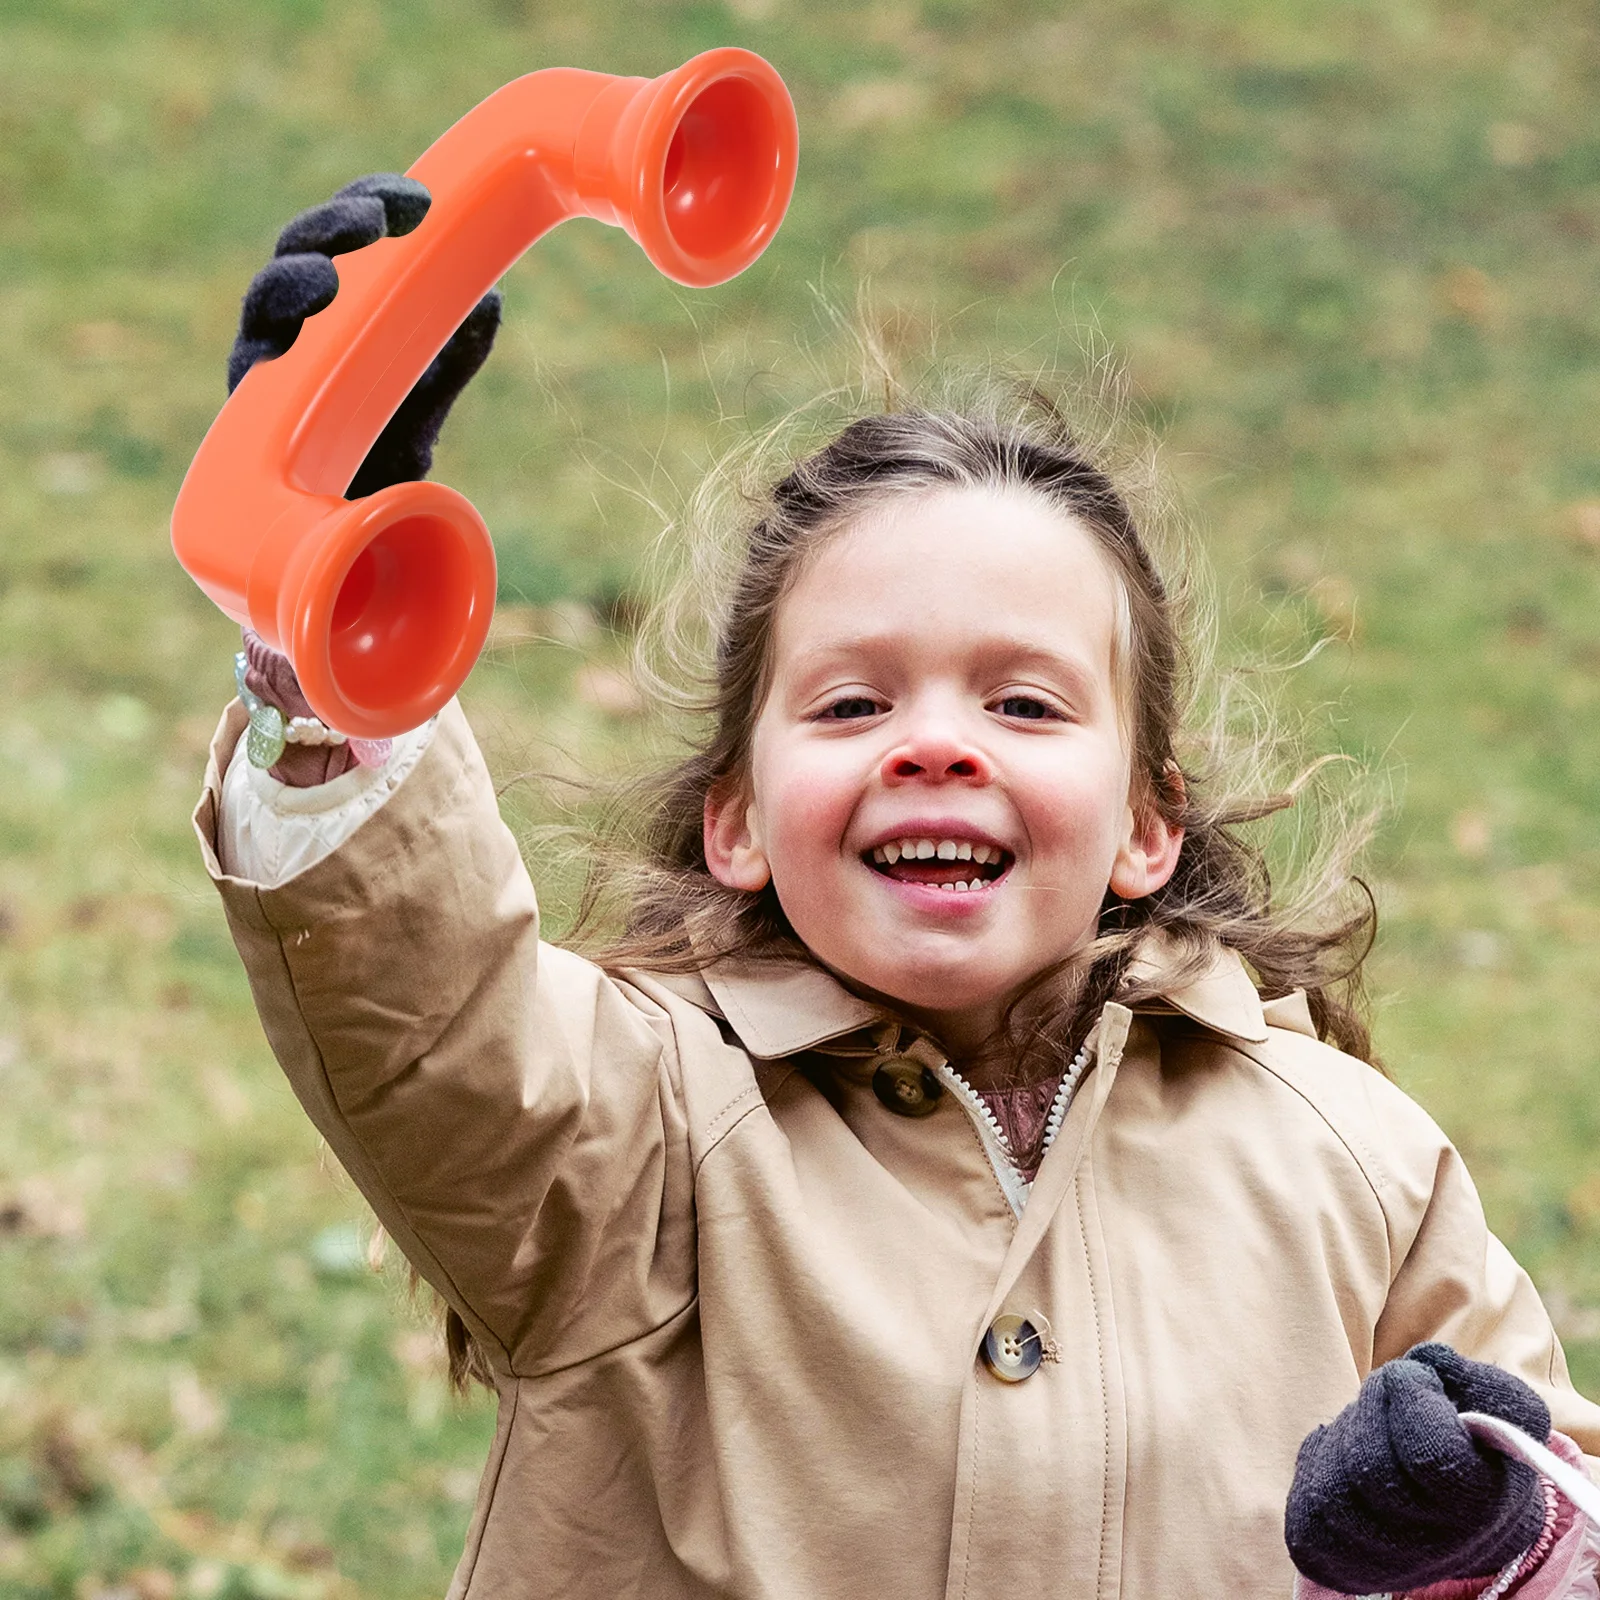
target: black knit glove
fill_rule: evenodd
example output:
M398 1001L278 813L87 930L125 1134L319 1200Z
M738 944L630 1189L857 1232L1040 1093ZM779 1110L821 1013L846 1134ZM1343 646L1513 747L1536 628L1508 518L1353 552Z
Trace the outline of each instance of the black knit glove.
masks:
M1543 1527L1544 1500L1535 1471L1476 1441L1459 1419L1460 1411L1479 1411L1508 1420L1543 1444L1550 1431L1550 1411L1529 1386L1497 1367L1463 1358L1447 1345L1429 1342L1373 1370L1354 1401L1329 1425L1315 1429L1301 1446L1286 1512L1286 1539L1292 1559L1304 1576L1344 1594L1404 1591L1447 1580L1491 1577L1534 1543Z
M332 302L339 283L331 258L384 237L408 234L422 221L432 200L427 189L415 180L396 174L370 174L344 186L327 202L297 215L279 235L273 258L252 281L243 300L239 330L228 361L229 393L256 361L280 356L291 347L305 319ZM347 498L360 498L392 484L424 477L431 467L433 447L452 404L489 355L500 322L501 296L493 289L483 297L431 363L380 434L347 489Z
M271 261L252 279L243 301L239 329L227 363L230 394L256 361L279 357L291 347L306 318L332 303L339 285L331 257L365 246L382 237L407 235L421 223L432 201L426 186L402 175L381 173L364 176L341 188L329 201L299 214L280 232ZM345 492L357 500L391 484L423 478L431 468L433 447L452 404L489 355L498 329L503 302L493 289L481 299L430 364L380 434ZM246 627L247 688L289 717L311 714L289 659ZM270 772L281 781L297 787L314 786L338 776L354 763L349 744L330 746L288 745Z

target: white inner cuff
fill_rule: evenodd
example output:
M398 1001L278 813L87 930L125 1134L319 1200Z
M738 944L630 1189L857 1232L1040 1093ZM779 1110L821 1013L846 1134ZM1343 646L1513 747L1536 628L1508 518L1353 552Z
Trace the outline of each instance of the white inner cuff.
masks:
M384 804L414 768L431 741L437 718L394 739L389 759L381 768L355 766L329 783L301 788L284 785L248 761L243 736L236 746L223 781L217 843L218 859L227 875L268 888L276 888L333 853Z

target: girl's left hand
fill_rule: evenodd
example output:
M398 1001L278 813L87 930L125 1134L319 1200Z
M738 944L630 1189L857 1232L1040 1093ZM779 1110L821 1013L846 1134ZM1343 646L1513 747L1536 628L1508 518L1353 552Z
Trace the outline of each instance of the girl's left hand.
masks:
M407 234L420 225L432 202L423 184L399 174L377 172L347 183L329 201L296 215L280 232L272 259L253 277L243 301L239 329L228 360L229 394L257 361L280 357L293 345L307 317L326 307L337 294L338 276L332 257L368 246L383 237ZM423 478L431 468L434 445L452 405L489 356L500 323L502 302L498 289L484 295L429 365L377 438L344 494L349 499L362 498L395 483Z
M1550 1411L1530 1386L1499 1368L1462 1357L1447 1345L1430 1342L1372 1371L1357 1397L1331 1424L1315 1429L1302 1444L1286 1511L1286 1538L1292 1559L1305 1577L1342 1594L1398 1593L1443 1581L1492 1577L1535 1543L1543 1528L1545 1503L1536 1472L1478 1443L1459 1420L1460 1411L1479 1411L1507 1419L1542 1443L1550 1433Z

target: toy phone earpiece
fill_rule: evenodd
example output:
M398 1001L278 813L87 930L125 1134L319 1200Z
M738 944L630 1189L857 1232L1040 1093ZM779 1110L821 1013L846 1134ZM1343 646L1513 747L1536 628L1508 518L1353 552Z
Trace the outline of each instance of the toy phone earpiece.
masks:
M218 415L190 466L174 508L171 536L180 562L219 608L289 655L310 705L325 722L351 735L375 740L417 726L441 707L464 681L486 638L495 595L495 553L483 520L466 498L439 482L407 481L350 502L342 494L389 417L482 294L550 227L581 214L624 227L664 275L695 288L724 282L751 264L771 240L786 210L796 176L797 134L792 101L774 68L746 50L714 49L653 81L558 68L527 74L493 93L440 137L409 171L433 194L429 213L414 231L336 258L340 289L331 306L308 319L288 353L250 369Z

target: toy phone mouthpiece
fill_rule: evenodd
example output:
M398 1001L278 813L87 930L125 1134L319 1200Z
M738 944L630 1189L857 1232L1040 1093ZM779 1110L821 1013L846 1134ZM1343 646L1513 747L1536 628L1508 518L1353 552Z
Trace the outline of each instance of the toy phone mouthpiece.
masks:
M775 69L750 51L720 47L654 80L559 68L527 74L493 93L440 137L409 171L433 194L430 210L415 231L336 258L340 287L333 304L308 319L288 353L252 367L219 413L189 468L174 508L171 537L180 562L215 604L289 656L311 707L328 725L360 738L386 738L422 723L464 682L486 639L495 596L495 551L482 518L464 495L436 481L406 481L351 502L342 495L389 417L474 305L532 243L567 217L588 216L625 228L663 275L694 288L724 283L753 262L774 236L792 194L798 157L794 105Z

